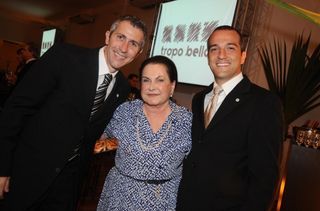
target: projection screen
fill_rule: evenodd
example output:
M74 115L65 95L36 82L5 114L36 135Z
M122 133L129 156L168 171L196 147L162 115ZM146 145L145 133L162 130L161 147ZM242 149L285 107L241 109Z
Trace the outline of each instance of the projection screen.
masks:
M158 15L157 23L155 29L154 38L152 44L150 56L159 55L167 56L173 60L177 66L179 82L189 84L206 86L213 82L213 76L208 66L206 41L213 30L220 25L232 25L237 5L237 0L181 0L177 0L161 4Z

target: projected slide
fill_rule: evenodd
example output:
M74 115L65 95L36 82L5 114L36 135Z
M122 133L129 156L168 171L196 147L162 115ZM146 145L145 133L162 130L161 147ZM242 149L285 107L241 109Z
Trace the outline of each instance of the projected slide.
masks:
M179 82L197 85L209 85L213 80L213 76L207 62L207 50L206 41L213 30L220 25L232 25L233 19L237 4L237 0L180 0L174 1L162 4L160 8L156 29L151 51L151 56L156 55L163 55L172 59L175 63L177 65Z
M52 30L47 30L43 32L41 48L40 55L41 56L53 45L55 40L56 34L56 29L50 29Z

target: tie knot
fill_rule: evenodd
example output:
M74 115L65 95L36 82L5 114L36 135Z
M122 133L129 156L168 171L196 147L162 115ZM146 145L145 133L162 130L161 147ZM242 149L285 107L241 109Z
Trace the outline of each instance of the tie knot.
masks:
M217 86L219 85L215 86L213 91L214 93L214 95L217 95L222 94L220 93L224 90L219 86Z
M108 84L110 83L112 79L112 76L109 72L107 75L106 73L104 79L103 83Z

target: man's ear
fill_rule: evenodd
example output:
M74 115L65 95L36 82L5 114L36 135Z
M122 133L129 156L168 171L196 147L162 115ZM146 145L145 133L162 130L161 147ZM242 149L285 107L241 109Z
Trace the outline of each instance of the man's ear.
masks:
M105 36L105 44L108 45L109 43L110 35L110 31L106 31Z
M243 51L241 54L241 64L244 64L246 57L246 51Z

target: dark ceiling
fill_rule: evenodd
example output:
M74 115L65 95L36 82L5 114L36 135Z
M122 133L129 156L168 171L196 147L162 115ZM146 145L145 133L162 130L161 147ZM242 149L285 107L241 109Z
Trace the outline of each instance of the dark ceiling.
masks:
M146 9L165 2L174 1L172 0L0 0L0 16L16 20L27 22L32 22L39 23L45 25L56 25L56 22L69 18L70 20L73 18L78 19L79 17L83 19L82 15L88 14L90 20L90 14L96 9L103 6L109 5L115 8L120 8L127 4L144 9ZM87 18L84 19L87 21Z
M0 15L16 19L27 21L31 21L41 23L45 23L52 22L66 18L78 15L86 11L93 10L99 7L107 5L111 5L117 9L117 5L121 6L126 3L130 3L131 5L141 7L139 6L147 5L147 6L161 1L163 0L0 0Z
M24 17L28 17L36 19L40 19L53 20L65 17L71 16L80 12L83 10L93 9L103 5L109 4L113 4L119 2L119 0L1 0L0 5L1 13Z

